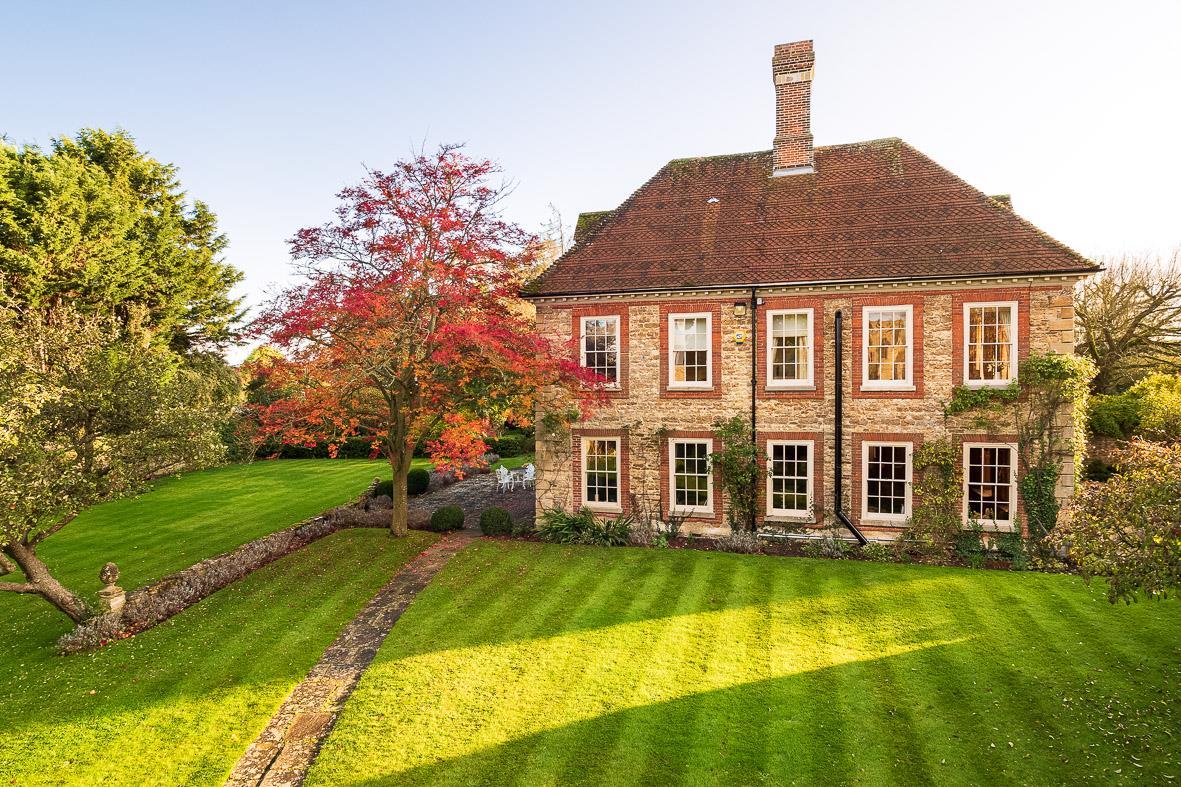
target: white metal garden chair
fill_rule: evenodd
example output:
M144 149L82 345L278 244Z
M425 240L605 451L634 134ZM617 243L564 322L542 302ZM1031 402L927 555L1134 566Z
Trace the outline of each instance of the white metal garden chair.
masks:
M515 484L515 481L511 473L502 465L496 468L497 488L497 492L504 492L511 491Z
M521 479L522 484L524 487L531 488L535 486L536 472L535 464L529 463L524 468L524 472Z

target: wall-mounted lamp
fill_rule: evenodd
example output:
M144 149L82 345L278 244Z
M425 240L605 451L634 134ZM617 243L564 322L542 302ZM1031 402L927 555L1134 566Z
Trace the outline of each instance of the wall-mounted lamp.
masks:
M746 317L748 306L746 302L741 301L739 302L735 302L734 307L734 316L738 318Z

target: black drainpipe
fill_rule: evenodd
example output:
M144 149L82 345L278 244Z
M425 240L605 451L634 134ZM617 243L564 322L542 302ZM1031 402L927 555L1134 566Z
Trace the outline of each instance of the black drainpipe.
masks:
M836 519L849 530L862 546L869 541L854 524L843 509L842 481L843 477L842 451L843 447L843 352L842 313L839 309L835 314L834 325L834 358L835 362L834 379L835 386L834 463L834 509Z
M751 396L750 409L751 429L750 440L756 456L757 454L757 352L758 344L757 293L756 288L752 287L750 293L751 337L751 351L750 374ZM753 505L750 514L750 528L752 533L757 531L757 514Z

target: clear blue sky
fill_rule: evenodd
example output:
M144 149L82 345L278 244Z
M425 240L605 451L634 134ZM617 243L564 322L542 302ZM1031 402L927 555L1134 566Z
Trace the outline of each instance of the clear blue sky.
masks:
M517 185L508 205L511 217L535 230L553 202L571 223L579 211L614 207L669 158L768 149L774 131L770 58L773 44L812 37L817 55L812 124L817 145L899 135L988 193L1011 192L1017 211L1088 256L1169 249L1181 242L1181 55L1181 2L675 2L515 3L101 2L4 3L0 38L0 131L15 143L41 143L84 126L124 127L158 158L177 164L189 193L211 204L231 242L228 258L248 274L244 292L254 303L287 273L286 239L299 227L327 220L336 189L360 176L363 164L380 169L424 142L464 141L472 154L497 159Z

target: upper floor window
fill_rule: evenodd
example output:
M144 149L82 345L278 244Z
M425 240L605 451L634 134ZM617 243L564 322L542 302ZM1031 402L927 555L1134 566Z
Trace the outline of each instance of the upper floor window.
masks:
M1009 445L966 443L964 447L964 483L965 513L967 518L994 525L1011 525L1014 519L1015 485L1015 449Z
M968 303L964 305L964 380L967 385L1006 385L1016 378L1017 340L1016 318L1017 314L1017 303L1013 302L995 303Z
M669 388L707 388L712 386L712 315L708 313L694 314L669 314L669 361L670 367Z
M670 487L672 494L669 513L684 514L701 513L712 514L713 509L712 496L712 476L710 466L710 455L713 449L712 440L670 440Z
M911 467L912 443L881 443L868 441L862 444L863 474L863 519L903 521L911 515Z
M582 439L582 467L583 501L588 508L615 510L620 509L620 469L619 465L620 439L615 437L598 437Z
M778 516L806 517L811 514L812 500L812 485L811 474L813 441L769 441L767 454L768 464L768 481L767 510L769 515Z
M863 314L863 389L896 389L913 387L913 310L910 305L881 307L865 307Z
M589 316L581 318L581 362L584 367L594 372L606 381L604 385L611 388L618 388L620 383L619 365L620 321L618 316Z
M813 385L813 310L809 309L769 311L767 317L768 369L768 387L805 387Z

